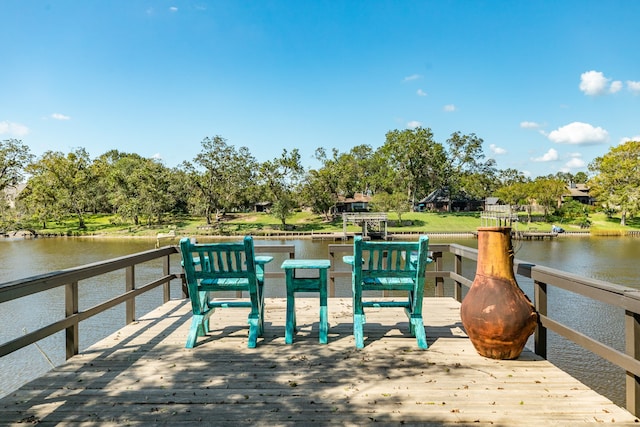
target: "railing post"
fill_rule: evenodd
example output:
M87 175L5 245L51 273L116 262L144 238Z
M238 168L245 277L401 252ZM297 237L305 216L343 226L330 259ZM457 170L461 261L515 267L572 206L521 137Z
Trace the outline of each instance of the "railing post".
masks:
M640 315L629 311L625 311L625 345L627 354L637 360L640 356ZM630 372L626 372L626 407L628 411L637 416L640 412L640 378Z
M547 284L542 282L534 281L534 307L539 316L547 316ZM534 335L534 350L536 354L546 359L547 357L547 327L542 326L540 318L538 318L538 323Z
M126 300L125 304L125 308L126 324L132 323L135 319L135 298L131 298ZM125 277L126 275L126 287L125 291L127 292L135 289L135 265L126 267Z
M435 297L444 297L444 277L435 277ZM435 259L435 263L436 271L443 271L443 266L444 260L441 252L433 252L433 256Z
M79 307L79 301L78 282L76 281L65 285L65 316L68 317L78 313ZM79 324L76 320L72 326L66 328L65 335L66 359L69 359L79 353Z
M330 298L335 297L335 274L334 274L336 270L335 267L336 266L335 253L335 252L331 250L329 251L330 263L329 286L329 292L328 297Z
M170 292L171 286L170 288L171 282L169 281L163 285L163 302L166 303L170 300L171 297ZM167 255L167 256L163 258L163 273L166 277L170 274L170 255Z
M454 292L454 297L458 302L462 302L462 283L458 281L455 281ZM455 259L454 272L459 275L462 275L462 265L463 257L460 255L455 255Z

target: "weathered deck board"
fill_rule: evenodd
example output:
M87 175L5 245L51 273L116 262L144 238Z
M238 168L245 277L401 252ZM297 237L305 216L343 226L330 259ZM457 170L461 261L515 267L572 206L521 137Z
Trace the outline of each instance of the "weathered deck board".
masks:
M318 344L318 298L297 298L298 333L292 346L284 343L286 299L267 299L265 335L256 349L247 349L246 310L232 309L220 310L212 316L212 332L193 349L184 349L189 322L189 304L185 301L173 301L98 343L63 365L0 400L0 423L13 424L32 422L81 425L177 425L205 421L217 425L259 424L266 425L359 425L371 423L416 425L572 425L595 422L635 424L636 418L557 368L526 350L517 361L500 361L483 358L477 354L461 328L458 302L448 298L425 298L425 310L429 350L421 351L407 332L408 324L401 309L367 309L365 349L359 351L354 348L351 318L351 301L347 299L329 299L329 345Z

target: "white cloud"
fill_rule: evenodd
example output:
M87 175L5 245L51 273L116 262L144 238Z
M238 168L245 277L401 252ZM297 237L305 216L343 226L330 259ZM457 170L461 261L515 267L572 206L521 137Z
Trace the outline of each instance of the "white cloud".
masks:
M569 155L570 159L559 169L563 172L571 172L572 170L586 168L586 162L582 158L582 153L570 153Z
M427 96L427 93L422 90L423 89L418 89L417 91L417 95L420 96Z
M21 137L27 135L29 131L28 127L24 125L7 121L2 121L0 124L0 134L6 134Z
M581 81L579 86L580 90L584 92L587 95L595 96L596 95L603 95L609 91L609 85L610 79L605 77L603 73L592 70L581 74Z
M422 126L422 123L418 121L411 121L407 123L407 127L410 128L416 128Z
M542 156L541 157L533 158L530 160L537 162L548 162L558 160L558 153L556 149L551 148Z
M605 77L603 73L592 70L581 74L580 90L584 92L587 95L603 95L609 93L616 93L622 90L624 86L623 82L619 80L615 80ZM627 80L626 85L628 90L636 95L640 95L640 81L635 81Z
M494 144L490 144L490 151L494 154L498 155L502 155L507 153L507 150L503 148L499 147Z
M174 6L170 6L172 7L169 7L169 10L172 12L177 12L178 10L178 8Z
M524 121L520 123L520 127L522 128L529 129L536 129L540 127L541 125L535 122Z
M422 76L418 74L412 74L414 75L407 76L402 80L405 82L412 81L420 79Z
M443 110L447 112L451 112L456 111L456 109L455 105L451 104L450 104L443 106Z
M51 113L51 118L58 120L70 120L70 117L59 113L53 113L52 115Z
M610 90L609 88L610 93L615 93L621 90L623 86L623 83L620 81L613 81L610 86Z
M580 145L604 143L608 140L609 136L608 132L604 129L600 127L595 127L589 124L581 122L573 122L549 133L548 138L552 141L556 143L575 144Z
M581 158L577 157L574 157L569 160L565 165L565 167L569 169L573 169L582 168L586 166L586 165L585 161Z
M634 93L635 94L640 94L640 81L626 81L628 90Z
M160 153L156 153L154 154L153 154L152 158L156 160L162 160L162 157Z
M640 141L640 135L634 135L636 136L628 137L623 137L619 142L619 144L622 144L631 141Z

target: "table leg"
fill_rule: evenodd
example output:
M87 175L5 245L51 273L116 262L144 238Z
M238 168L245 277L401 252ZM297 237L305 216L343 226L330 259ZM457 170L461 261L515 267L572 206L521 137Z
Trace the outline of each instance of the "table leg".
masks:
M294 332L296 327L295 310L295 300L293 278L294 273L294 269L287 269L286 272L287 300L286 316L285 335L285 344L292 344Z
M327 273L326 269L320 269L320 281L319 285L320 301L320 313L319 336L319 340L321 344L327 344L328 338L327 339L328 331L328 319L327 296Z

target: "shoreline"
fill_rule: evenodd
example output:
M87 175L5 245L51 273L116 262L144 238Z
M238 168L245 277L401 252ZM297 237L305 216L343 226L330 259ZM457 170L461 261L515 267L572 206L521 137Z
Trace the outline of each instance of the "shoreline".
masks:
M6 240L24 240L46 238L91 239L118 239L147 240L162 243L177 242L183 237L195 237L203 241L212 240L234 240L242 238L245 234L229 235L223 235L192 233L178 233L174 236L167 236L160 232L155 235L105 234L86 234L74 235L52 234L41 234L33 235L29 233L24 233L11 236L4 236ZM327 233L274 231L262 234L249 234L256 240L298 240L339 241L350 241L358 233L350 232L345 236L343 232ZM388 232L388 240L399 240L426 235L432 239L457 238L477 238L477 231L462 231L448 232L436 231L432 232L416 231L404 231L398 233ZM572 231L558 234L553 237L640 237L640 232L614 233L598 233L594 234L588 231Z

